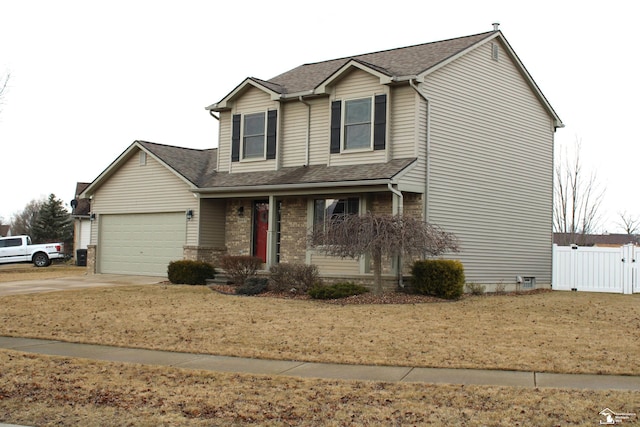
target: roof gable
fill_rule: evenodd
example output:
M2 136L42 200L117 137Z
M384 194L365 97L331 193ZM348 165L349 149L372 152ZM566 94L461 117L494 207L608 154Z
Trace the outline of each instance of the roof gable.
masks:
M229 108L229 101L240 94L243 87L249 83L269 93L274 100L293 98L309 95L320 95L326 93L328 86L355 67L367 71L381 79L381 84L412 80L421 81L430 73L443 67L474 49L494 39L500 40L534 93L555 121L557 127L563 127L562 122L501 32L497 30L468 36L347 57L302 65L272 78L266 81L254 78L247 79L219 102L205 108L214 111L221 111Z
M90 184L83 191L81 197L89 197L139 150L149 155L185 182L190 188L197 188L200 180L205 179L210 174L215 172L217 161L217 149L208 149L202 150L178 147L142 141L135 141Z

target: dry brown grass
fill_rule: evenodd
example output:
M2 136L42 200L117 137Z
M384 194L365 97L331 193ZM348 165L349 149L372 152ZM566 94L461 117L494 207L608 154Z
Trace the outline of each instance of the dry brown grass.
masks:
M423 425L480 426L517 426L598 425L598 412L606 407L621 411L637 410L640 406L640 393L635 392L515 388L324 380L271 376L255 376L231 374L29 355L14 352L0 351L0 366L10 366L12 370L0 370L0 420L28 425L139 426L179 425L192 426L262 425L281 426Z
M516 369L559 372L640 373L640 296L556 292L523 296L471 297L456 302L398 305L332 305L319 302L221 295L204 287L149 285L0 297L0 334L148 348L280 359L398 365ZM335 381L215 373L24 354L0 350L0 421L31 425L417 425L597 425L599 411L605 407L627 412L640 412L640 392L589 391Z
M640 296L555 292L524 296L469 297L460 301L424 304L384 305L333 305L320 302L222 295L203 287L164 285L148 285L1 297L0 335L34 337L79 342L237 356L308 361L432 367L525 370L543 372L640 374L640 353L635 343L640 342Z
M52 263L49 267L38 268L30 264L22 263L24 264L6 264L0 265L0 283L4 282L28 280L49 279L74 276L86 274L86 267L80 267L63 263Z

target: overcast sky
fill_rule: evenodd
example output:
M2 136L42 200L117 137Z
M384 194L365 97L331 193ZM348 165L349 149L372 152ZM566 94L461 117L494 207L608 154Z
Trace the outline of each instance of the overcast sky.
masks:
M493 22L501 22L501 30L566 126L556 133L556 147L572 146L576 139L581 140L584 168L596 171L600 185L606 190L602 227L610 232L619 232L617 212L625 211L640 218L640 199L637 195L639 138L635 125L640 118L637 31L638 5L630 1L585 2L571 1L403 1L383 2L344 0L303 1L158 1L0 0L0 76L10 72L9 88L0 106L1 187L0 216L7 221L30 201L53 193L68 205L78 181L91 182L136 139L192 148L217 147L217 123L203 108L221 99L248 76L268 79L302 64L491 31Z

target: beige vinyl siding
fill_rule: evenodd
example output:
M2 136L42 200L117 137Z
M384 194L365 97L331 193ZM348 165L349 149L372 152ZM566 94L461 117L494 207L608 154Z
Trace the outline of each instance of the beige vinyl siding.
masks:
M311 137L309 165L328 164L330 145L330 103L328 98L321 98L307 101L311 106L311 127L310 131Z
M451 257L461 259L465 267L468 282L514 284L516 275L535 276L538 284L549 284L551 277L551 251L553 171L553 132L550 118L502 47L497 62L491 59L491 44L487 43L427 77L424 88L431 101L431 134L430 180L428 190L427 219L456 234L460 240L462 252Z
M253 172L269 170L276 170L276 159L271 160L254 160L235 162L231 162L231 172L234 173Z
M292 167L306 165L307 135L309 111L306 105L298 101L283 104L281 120L283 119L282 131L279 139L281 143L279 152L281 160L282 167Z
M380 79L362 70L356 70L350 73L335 85L333 99L345 101L343 100L355 99L363 97L372 97L376 94L385 93L385 88L380 85ZM330 154L330 165L334 166L359 164L364 163L381 163L386 161L386 154L385 150L374 151L373 148L369 150L350 152L345 152L338 154ZM330 119L326 125L329 128ZM327 108L331 108L328 104Z
M227 111L219 113L219 132L218 157L217 155L218 166L217 170L221 172L230 172L231 156L232 121L232 113Z
M92 212L97 214L96 220L92 222L91 244L98 244L98 229L101 215L108 214L185 212L189 209L194 210L194 216L198 215L198 201L194 197L187 183L157 161L151 155L147 155L145 166L140 164L138 154L140 150L133 150L132 154L126 161L95 193L92 200ZM196 244L198 227L195 220L187 221L185 217L187 233L186 244Z
M199 245L203 246L218 247L225 247L226 202L224 199L201 199L201 203L199 220L200 228L200 238Z
M400 181L400 189L410 189L415 192L424 192L426 179L425 170L427 131L427 120L426 103L413 88L407 85L393 89L392 96L390 124L390 140L389 147L393 159L418 157L417 161L408 172L403 175Z
M348 258L343 259L339 257L330 256L312 251L308 251L307 254L308 259L307 264L312 264L317 266L320 274L329 274L333 275L337 274L352 275L360 274L360 264L359 260L355 260Z

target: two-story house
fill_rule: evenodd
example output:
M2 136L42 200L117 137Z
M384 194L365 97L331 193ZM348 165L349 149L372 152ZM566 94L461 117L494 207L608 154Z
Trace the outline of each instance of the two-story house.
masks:
M266 267L279 263L303 262L317 265L323 276L358 279L370 277L370 262L366 257L356 260L326 256L307 244L307 233L331 214L367 212L418 216L457 235L462 251L451 256L463 261L468 282L514 285L517 277L536 278L526 283L551 284L551 265L554 132L562 123L499 29L494 31L453 39L302 65L266 81L248 77L207 110L219 121L219 149L193 150L136 141L108 168L83 193L92 196L93 228L88 264L97 272L164 273L169 259L183 258L214 260L222 254L261 256ZM399 268L392 259L386 267L387 283L393 283Z

